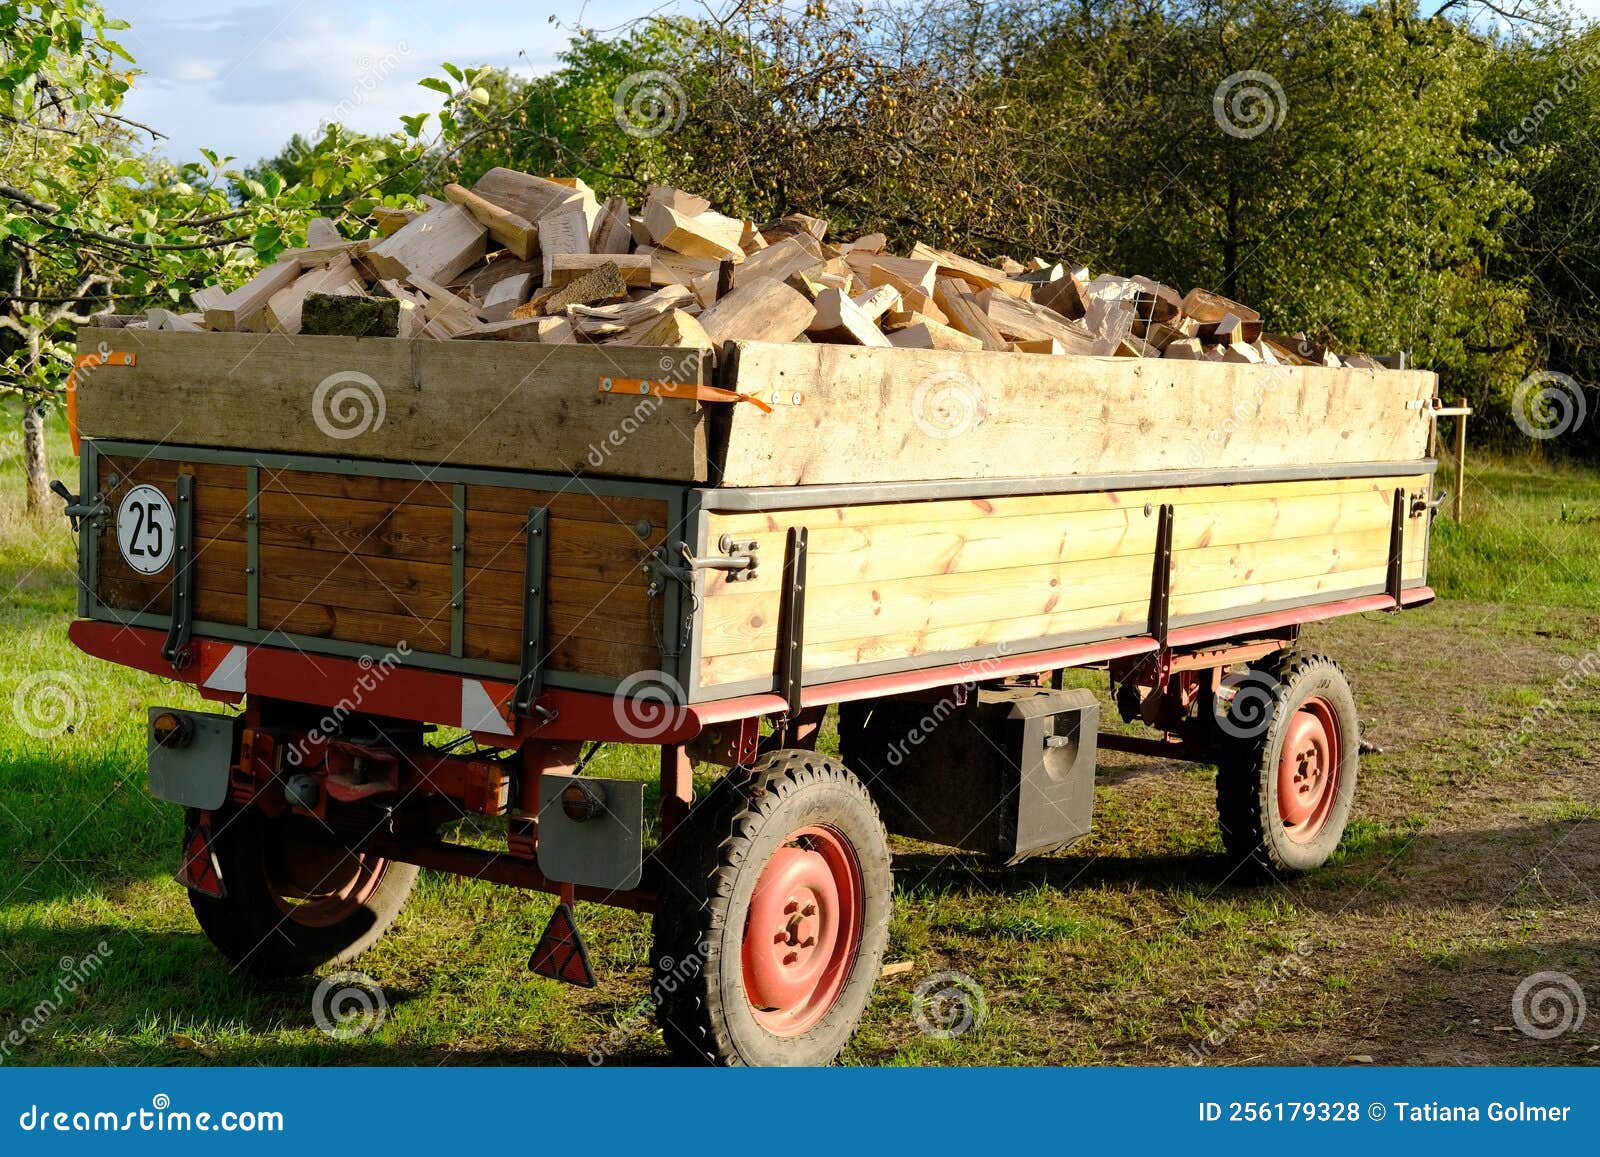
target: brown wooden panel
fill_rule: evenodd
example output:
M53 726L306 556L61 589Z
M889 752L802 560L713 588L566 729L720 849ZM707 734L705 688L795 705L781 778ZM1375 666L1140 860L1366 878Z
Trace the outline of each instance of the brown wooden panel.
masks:
M659 528L666 526L667 504L661 500L619 495L598 495L587 489L584 483L575 479L569 488L556 491L537 491L475 484L468 487L468 510L525 516L532 506L547 506L552 518L572 519L631 527L641 520Z
M427 617L392 615L366 610L324 606L306 602L261 598L259 608L259 623L262 630L281 630L285 632L366 644L378 648L393 648L404 642L413 650L447 654L450 646L450 613L447 605L442 615Z
M262 466L258 477L261 491L380 502L392 505L451 506L453 498L453 485L422 478L393 478L332 473L316 471L281 471Z
M452 595L452 571L450 565L275 546L261 548L259 587L261 597L429 619L443 611L448 617Z
M264 490L259 499L260 544L378 557L448 564L451 555L452 510L434 506L398 506L377 502L341 499L317 495L292 495Z
M548 542L547 563L551 577L570 577L612 582L624 581L636 573L648 554L665 540L659 532L646 539L639 538L630 526L554 518L547 523ZM520 576L524 572L526 535L525 516L469 510L466 517L468 572L487 570L510 572Z

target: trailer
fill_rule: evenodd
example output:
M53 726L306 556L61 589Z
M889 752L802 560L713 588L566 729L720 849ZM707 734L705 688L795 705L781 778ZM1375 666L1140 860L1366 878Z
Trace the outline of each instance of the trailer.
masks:
M1361 742L1354 700L1338 663L1297 643L1306 622L1426 604L1429 524L1440 499L1427 449L1437 382L1428 372L747 343L706 351L101 329L83 330L70 411L82 452L78 494L61 487L80 542L80 601L70 638L89 654L191 684L220 710L149 709L150 791L186 810L180 873L202 929L228 959L255 976L302 972L357 956L384 935L423 867L554 894L560 901L529 962L535 973L587 986L596 978L578 920L580 903L613 904L653 915L652 996L666 1041L683 1061L819 1065L835 1058L859 1023L881 968L893 898L888 832L1016 862L1063 848L1089 832L1099 749L1216 764L1220 832L1229 855L1263 873L1306 872L1333 853L1352 811ZM647 817L645 783L587 774L597 744L659 748L659 804ZM1144 733L1103 732L1096 695L1062 685L1067 668L1104 670L1120 715ZM466 815L504 822L494 851L444 839L440 831ZM840 757L816 751L828 709L837 709ZM697 801L695 765L729 769Z

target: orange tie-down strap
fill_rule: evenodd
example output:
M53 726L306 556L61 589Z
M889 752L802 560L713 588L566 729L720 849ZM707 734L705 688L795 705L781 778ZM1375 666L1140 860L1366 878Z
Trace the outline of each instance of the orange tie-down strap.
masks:
M80 353L75 360L74 367L70 373L66 385L66 407L70 439L75 453L80 452L80 436L78 427L77 374L80 369L109 365L131 367L136 364L136 355L129 352L100 349L86 353Z
M749 402L765 413L770 413L776 404L801 405L804 397L800 391L772 391L759 394L745 393L707 385L625 378L601 378L596 392L637 396L648 396L705 402L735 403Z

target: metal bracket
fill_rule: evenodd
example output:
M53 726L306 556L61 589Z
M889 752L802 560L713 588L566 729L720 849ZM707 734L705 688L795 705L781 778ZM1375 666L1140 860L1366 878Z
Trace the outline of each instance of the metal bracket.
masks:
M776 671L779 693L785 698L789 718L793 720L800 714L803 686L803 648L807 547L807 528L791 527L787 533L780 604Z
M171 623L163 646L163 655L176 669L186 667L190 659L188 648L192 635L194 613L193 598L193 474L180 473L176 480L174 577L172 583Z
M529 509L525 527L526 545L523 595L524 607L520 675L512 695L512 707L515 715L526 716L535 710L535 703L543 688L543 663L544 613L547 561L547 540L548 510L544 506Z
M1387 569L1386 593L1394 600L1397 608L1402 605L1403 563L1404 532L1408 506L1405 488L1397 488L1394 492L1391 528Z
M1149 634L1165 649L1169 631L1171 590L1171 574L1174 510L1173 504L1162 504L1159 510L1153 566L1152 589L1149 618Z
M80 520L104 516L110 514L110 507L103 501L96 500L89 503L83 503L78 496L71 493L63 482L55 480L50 483L50 490L62 499L66 505L64 513L69 519L72 530L75 534L79 530Z
M752 579L759 564L758 554L759 546L757 540L736 540L730 535L725 534L720 537L718 548L723 555L702 557L694 556L686 543L679 543L682 558L689 571L714 570L726 572L729 583Z

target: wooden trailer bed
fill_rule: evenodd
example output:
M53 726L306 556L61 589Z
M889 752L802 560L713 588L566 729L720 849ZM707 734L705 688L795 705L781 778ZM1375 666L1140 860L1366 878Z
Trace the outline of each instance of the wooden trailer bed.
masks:
M119 551L116 511L133 486L152 484L178 506L181 474L192 489L192 633L205 637L373 659L402 647L409 665L509 679L527 675L526 652L545 685L606 692L639 672L659 672L692 703L828 682L1145 634L1157 612L1172 628L1425 586L1433 463L1424 458L1434 377L1422 372L1270 368L1144 360L755 345L730 350L718 375L699 351L86 330L82 346L132 353L134 364L85 370L74 403L84 445L82 491L105 505L82 555L83 617L156 627L172 621L174 569L140 575ZM355 436L316 420L317 388L330 380L367 390L381 406ZM806 530L799 676L779 659L791 646L785 563L793 528ZM639 381L733 390L777 405L640 393ZM546 513L529 572L530 511Z

